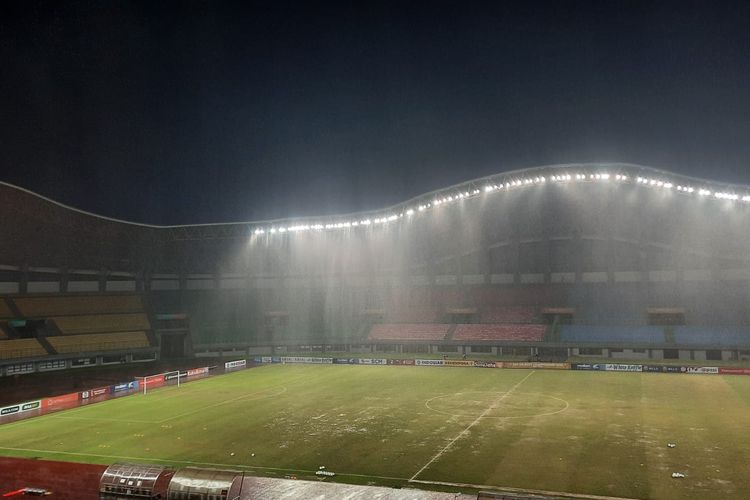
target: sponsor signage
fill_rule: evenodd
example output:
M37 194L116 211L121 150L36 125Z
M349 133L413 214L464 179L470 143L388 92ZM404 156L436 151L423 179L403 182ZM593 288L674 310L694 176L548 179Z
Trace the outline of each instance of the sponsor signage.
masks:
M334 358L333 361L334 364L352 364L352 363L357 360L346 358Z
M7 415L15 413L18 413L20 410L20 405L15 405L6 407L0 409L0 415Z
M719 367L695 367L691 366L685 367L681 367L681 372L685 373L694 374L719 374Z
M41 408L41 400L37 400L35 401L27 402L4 407L0 408L0 416L10 415L12 414L21 413Z
M21 405L21 410L19 411L25 412L23 411L28 411L40 408L41 404L41 401L37 400L38 401L28 402Z
M270 356L264 356L262 357L261 358L261 362L264 363L272 363L272 357Z
M633 372L639 372L643 371L642 369L642 365L626 364L604 364L604 370L607 371Z
M663 372L665 367L656 365L643 365L642 367L642 371L645 372Z
M247 361L244 359L240 360L232 361L225 363L225 370L239 369L242 368L246 367Z
M191 369L187 371L187 375L188 377L207 374L209 372L209 368L207 367L203 367L199 368Z
M333 358L307 357L302 357L294 356L292 357L280 357L282 363L295 363L318 364L333 364Z
M78 392L42 399L42 406L46 407L62 405L68 405L72 403L77 403L79 399L79 393Z
M444 364L444 360L430 359L417 359L415 364L421 366L443 366Z
M680 373L682 367L678 366L668 365L642 365L642 371L647 372L675 373Z
M387 359L380 359L362 358L364 359L359 359L359 364L372 365L385 365L389 362L388 361Z
M444 365L446 366L473 367L475 363L473 360L444 360Z
M402 365L400 366L406 365L411 366L415 365L415 360L411 359L389 359L388 362L389 365Z
M719 367L719 374L743 375L750 375L750 368L743 368L723 367Z
M140 384L136 381L132 381L130 382L118 384L111 386L111 391L113 394L125 391L137 390Z
M497 362L496 365L498 368L525 369L570 369L571 364L567 363L543 362Z
M90 392L90 397L95 397L104 395L108 393L110 388L106 387L101 387L99 388L92 389L88 392Z
M604 370L604 365L600 364L588 364L574 363L570 365L573 370Z
M475 361L474 364L475 367L488 368L495 368L496 366L495 362L485 361Z

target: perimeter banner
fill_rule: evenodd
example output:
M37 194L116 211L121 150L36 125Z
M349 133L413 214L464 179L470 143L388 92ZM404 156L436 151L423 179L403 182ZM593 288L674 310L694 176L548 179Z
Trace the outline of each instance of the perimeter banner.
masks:
M78 392L72 393L42 399L42 407L47 408L55 406L68 406L72 404L77 404L81 396L82 395Z
M388 362L389 365L394 365L411 366L415 365L415 360L413 359L389 359Z
M719 367L719 374L742 375L750 375L750 368L739 368L723 367Z
M233 361L227 362L225 362L225 371L227 371L245 368L248 362L244 359L240 360Z
M570 363L548 362L500 362L496 362L496 368L523 369L548 369L567 370L571 368Z
M691 367L693 366L687 367L681 367L681 372L691 374L719 374L719 367Z
M187 376L189 377L207 374L209 373L209 368L207 367L203 367L199 368L191 369L187 370Z
M38 401L34 401L17 404L0 408L0 416L3 416L17 413L21 413L38 409L41 407L41 400L36 400Z
M597 371L604 371L604 364L592 364L572 363L570 368L574 370Z
M474 364L475 367L488 368L496 368L496 363L491 361L475 361Z
M634 372L639 372L643 371L643 365L627 364L604 364L604 371Z
M362 358L358 359L359 363L359 364L372 365L384 365L388 364L388 360L386 359L380 359Z
M417 359L416 361L415 359L415 364L421 366L443 366L444 364L444 360L428 359Z
M475 366L475 362L472 360L444 360L444 366L450 366L467 367L471 367Z
M309 357L298 357L294 356L292 357L280 357L282 363L293 363L316 364L333 364L333 358Z

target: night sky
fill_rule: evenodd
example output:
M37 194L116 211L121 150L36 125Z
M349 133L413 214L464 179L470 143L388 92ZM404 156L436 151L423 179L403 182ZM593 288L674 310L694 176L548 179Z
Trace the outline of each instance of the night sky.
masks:
M464 180L518 168L563 162L628 161L711 179L750 184L750 2L517 2L392 2L294 3L278 2L149 2L19 2L0 5L0 178L73 206L112 217L154 224L221 222L337 213L378 208Z

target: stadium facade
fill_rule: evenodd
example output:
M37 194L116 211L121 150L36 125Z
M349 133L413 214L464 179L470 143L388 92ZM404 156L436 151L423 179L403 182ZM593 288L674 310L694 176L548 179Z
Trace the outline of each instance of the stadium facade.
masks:
M740 360L750 358L750 237L750 187L718 183L629 164L577 164L531 168L477 179L423 195L392 207L367 213L253 222L158 227L111 219L74 209L12 185L0 184L0 373L7 374L38 370L50 363L68 367L80 360L96 363L224 353L271 354L306 351L393 352L500 355L548 358L575 356L638 359Z

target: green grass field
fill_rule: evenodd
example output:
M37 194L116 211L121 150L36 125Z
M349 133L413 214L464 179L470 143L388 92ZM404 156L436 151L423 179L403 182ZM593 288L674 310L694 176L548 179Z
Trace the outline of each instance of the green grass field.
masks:
M335 481L396 486L451 488L429 482L641 498L746 498L750 487L750 432L750 377L727 376L385 366L309 365L274 365L242 371L89 406L0 426L0 454L108 464L117 461L241 468L260 475L311 477L321 464L338 474ZM686 473L685 479L670 478L674 471Z

